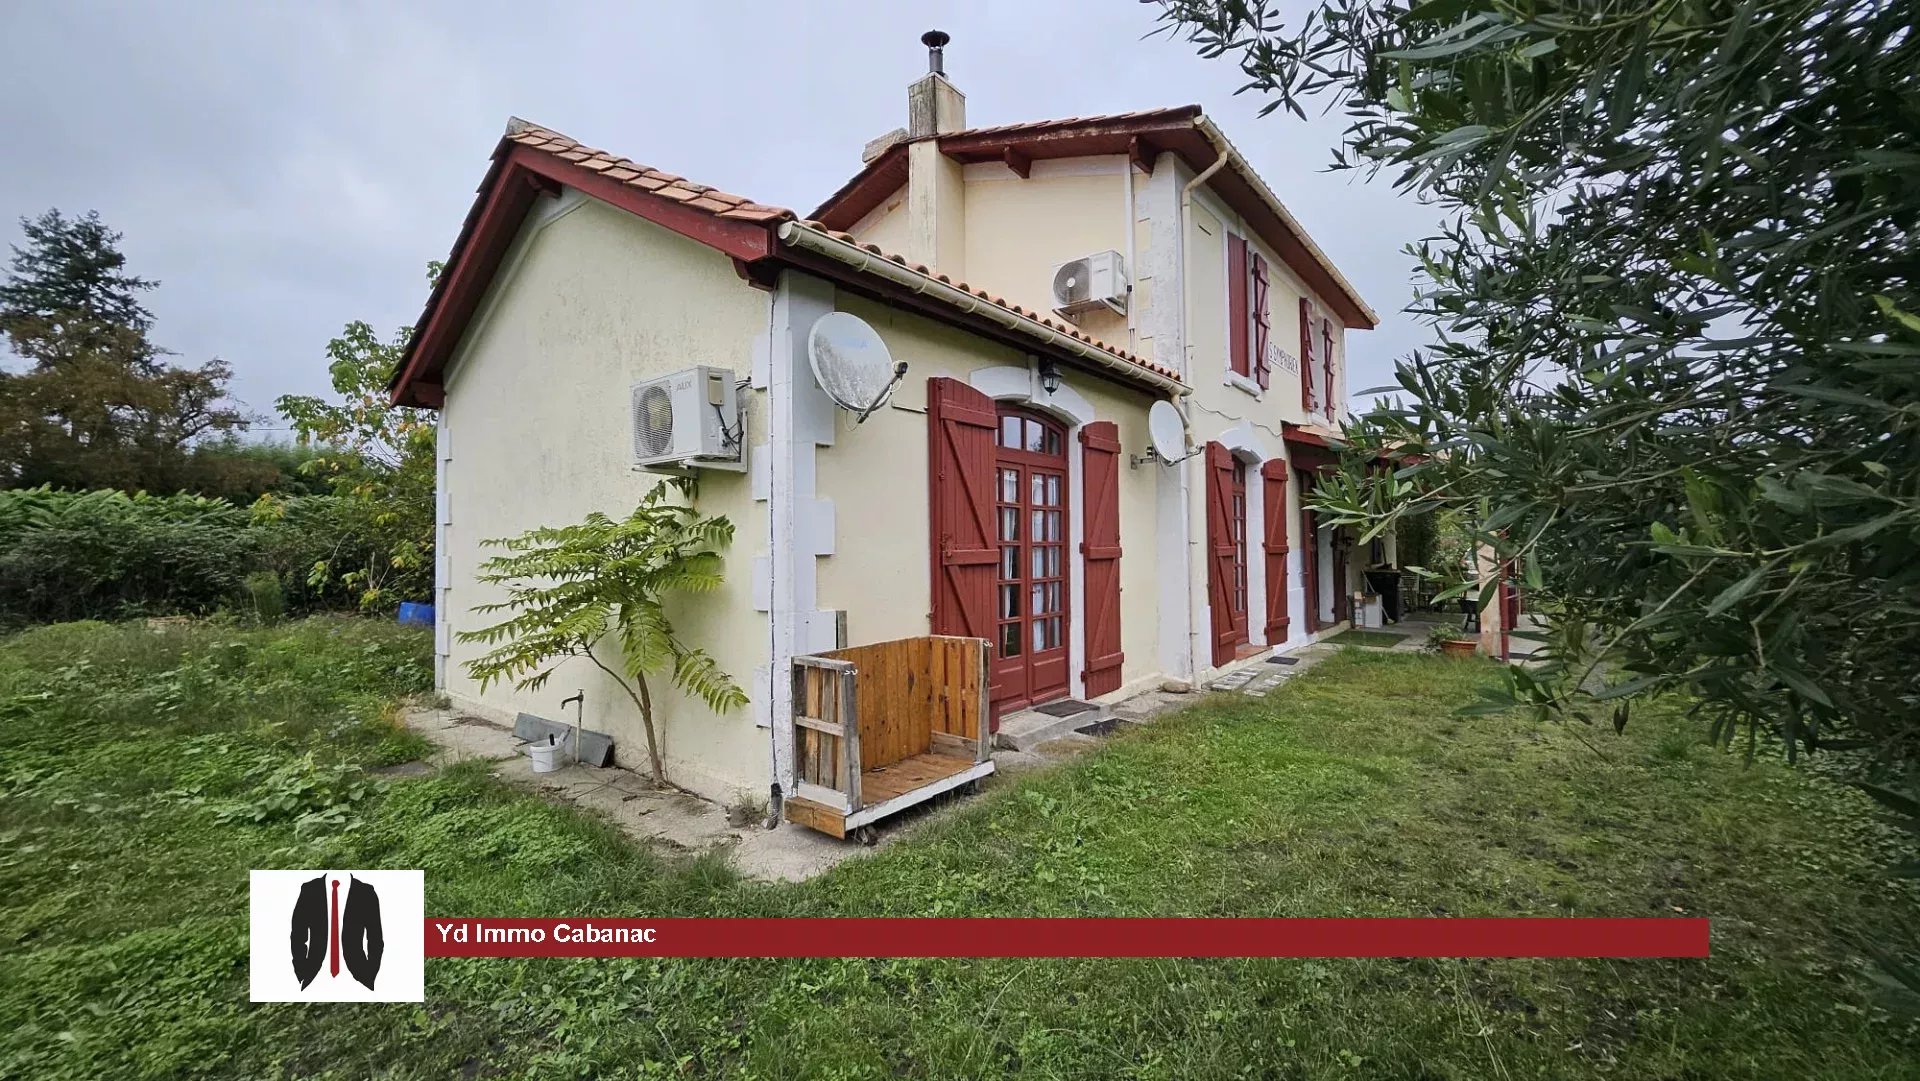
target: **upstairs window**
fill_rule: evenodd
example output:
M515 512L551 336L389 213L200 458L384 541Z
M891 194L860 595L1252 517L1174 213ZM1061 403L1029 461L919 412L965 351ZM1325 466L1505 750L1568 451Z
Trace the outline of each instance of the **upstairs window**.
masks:
M1227 268L1229 319L1229 371L1244 377L1251 377L1250 340L1248 246L1242 237L1229 233L1227 237Z
M1322 360L1325 381L1324 412L1329 421L1335 419L1337 399L1335 379L1333 322L1330 317L1324 317L1322 323Z
M1318 390L1316 363L1318 352L1315 348L1315 329L1316 319L1313 305L1310 299L1303 296L1299 303L1301 398L1302 410L1310 416L1323 408L1321 396Z
M1268 354L1271 324L1268 263L1260 253L1252 249L1243 237L1229 232L1227 239L1229 330L1228 368L1232 373L1253 380L1263 391L1271 380Z
M1261 390L1268 388L1270 380L1269 350L1271 318L1270 313L1268 264L1258 252L1253 252L1251 259L1252 323L1254 376Z

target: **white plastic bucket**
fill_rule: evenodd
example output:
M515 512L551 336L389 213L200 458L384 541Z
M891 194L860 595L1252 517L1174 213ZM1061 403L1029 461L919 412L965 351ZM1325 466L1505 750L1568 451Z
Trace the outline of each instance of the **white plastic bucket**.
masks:
M537 741L528 744L527 750L531 760L533 772L538 773L554 772L565 762L562 756L568 738L563 736L553 742Z

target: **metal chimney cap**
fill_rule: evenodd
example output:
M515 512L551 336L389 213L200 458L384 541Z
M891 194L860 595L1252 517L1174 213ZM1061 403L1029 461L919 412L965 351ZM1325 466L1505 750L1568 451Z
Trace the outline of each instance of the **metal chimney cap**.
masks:
M946 32L935 29L922 34L921 42L929 48L929 73L944 75L943 48L951 39Z

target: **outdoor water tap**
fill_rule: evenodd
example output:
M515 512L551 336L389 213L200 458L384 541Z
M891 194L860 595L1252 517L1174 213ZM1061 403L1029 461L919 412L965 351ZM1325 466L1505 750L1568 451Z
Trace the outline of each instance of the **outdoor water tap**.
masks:
M576 723L573 735L572 746L574 761L578 764L581 760L581 741L583 729L584 699L584 688L579 688L574 695L562 700L560 707L563 712L566 705L571 704L576 704Z

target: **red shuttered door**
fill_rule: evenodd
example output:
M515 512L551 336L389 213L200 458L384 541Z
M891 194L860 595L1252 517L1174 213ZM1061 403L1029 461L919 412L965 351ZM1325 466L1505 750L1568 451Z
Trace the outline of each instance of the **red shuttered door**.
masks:
M951 378L937 377L928 380L928 403L932 568L932 633L993 639L995 631L995 586L999 551L995 539L995 434L998 422L993 400L967 385Z
M1267 588L1265 634L1267 643L1276 647L1285 641L1289 626L1286 566L1289 549L1287 535L1287 464L1280 459L1270 459L1262 465L1265 571Z
M1208 546L1210 552L1208 581L1213 665L1219 667L1234 659L1238 646L1247 640L1243 550L1241 540L1244 535L1244 479L1237 462L1224 445L1211 441L1206 448L1207 489L1206 493Z
M1085 425L1081 430L1084 513L1082 550L1085 588L1085 693L1089 698L1117 690L1121 684L1122 663L1120 605L1120 535L1118 513L1118 465L1121 448L1116 424L1103 420Z

